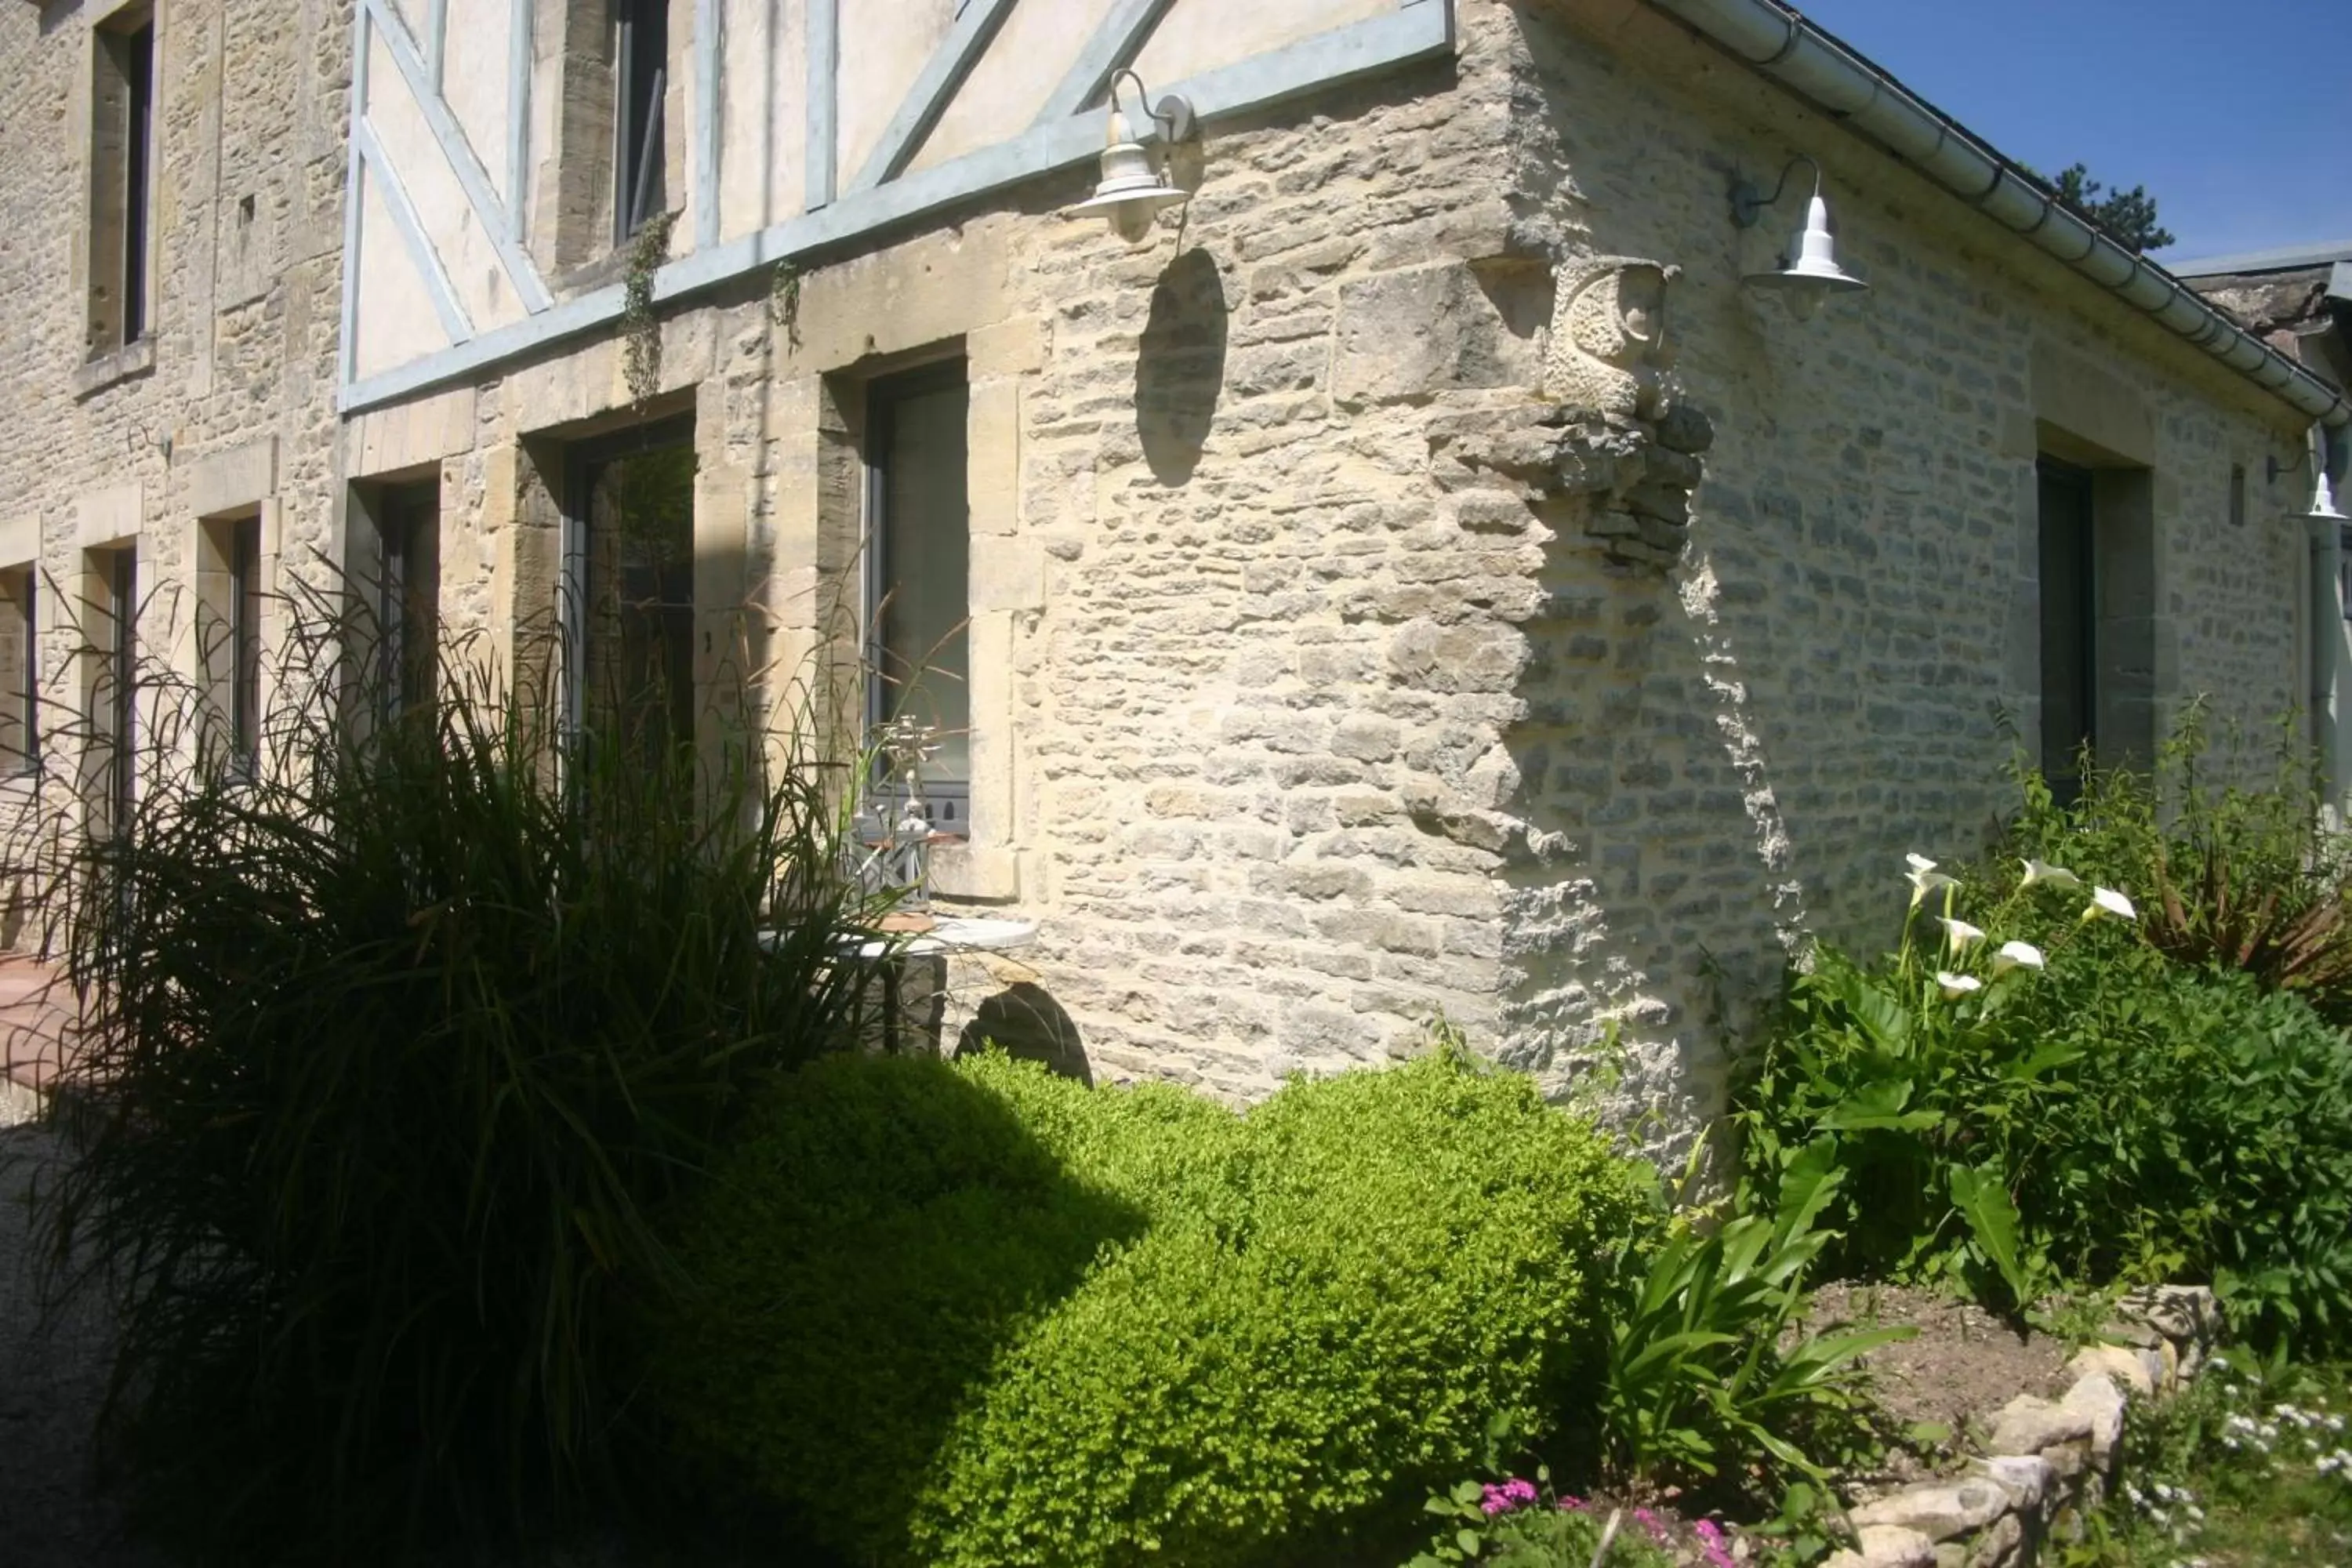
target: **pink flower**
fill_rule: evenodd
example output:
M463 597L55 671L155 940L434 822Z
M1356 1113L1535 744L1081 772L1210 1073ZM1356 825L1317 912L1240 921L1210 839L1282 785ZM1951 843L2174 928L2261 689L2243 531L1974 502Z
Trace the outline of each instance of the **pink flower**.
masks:
M1634 1519L1641 1524L1655 1543L1661 1546L1672 1545L1672 1534L1652 1510L1645 1508L1637 1508L1633 1514Z
M1559 1500L1559 1509L1563 1511L1583 1511L1588 1506L1583 1500L1571 1496L1563 1496Z
M1526 1480L1514 1478L1498 1486L1491 1484L1483 1487L1479 1507L1484 1514L1492 1517L1515 1510L1537 1500L1537 1490L1533 1484Z

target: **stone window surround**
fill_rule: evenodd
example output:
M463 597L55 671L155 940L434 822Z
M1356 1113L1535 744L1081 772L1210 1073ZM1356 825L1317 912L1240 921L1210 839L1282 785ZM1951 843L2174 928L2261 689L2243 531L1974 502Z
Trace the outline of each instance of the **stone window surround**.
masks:
M107 386L152 371L154 360L153 335L160 294L162 226L152 219L159 184L165 64L170 40L166 0L125 0L83 19L82 68L78 72L68 123L81 127L83 221L76 229L72 284L83 305L88 359L73 378L74 395L84 398ZM152 27L150 130L145 162L149 215L144 226L144 325L141 333L126 340L121 332L121 300L109 309L102 302L103 277L121 270L121 243L125 216L102 186L109 177L124 172L100 144L100 79L108 35L122 33L140 26Z
M256 717L268 711L271 691L267 650L279 640L284 607L276 592L281 552L281 506L278 499L278 441L271 436L215 452L189 463L175 478L175 510L188 520L184 556L191 610L184 626L174 626L175 664L198 690L205 692L217 721L226 725L234 710L235 654L222 646L219 628L237 624L230 604L233 528L250 521L257 531L254 587L258 602L257 622L251 629L259 665ZM142 579L142 594L156 585Z
M0 612L7 619L7 647L1 650L6 702L23 705L7 719L14 761L0 752L0 782L36 778L43 769L40 747L40 633L42 622L38 520L36 516L0 526L0 595L6 601Z
M2093 727L2101 766L2143 766L2152 762L2179 687L2176 626L2167 614L2164 514L2178 506L2177 488L2159 462L2158 425L2147 397L2106 366L2045 342L2032 351L2031 408L2012 408L2002 420L2001 452L2019 465L2018 580L2008 641L2015 706L2040 764L2041 704L2041 626L2037 459L2046 456L2090 471L2095 551L2110 574L2101 584Z
M1025 377L1043 368L1041 332L1033 320L993 322L891 353L870 353L812 377L817 476L801 552L793 549L790 526L779 529L779 571L813 562L820 597L828 605L859 604L855 631L843 637L816 605L800 610L801 629L831 645L830 657L856 669L866 634L860 584L866 535L864 424L866 389L873 382L933 363L961 357L967 384L967 498L971 542L967 595L971 770L969 837L934 845L928 863L933 892L953 900L998 904L1042 895L1042 859L1026 838L1021 805L1024 771L1017 731L1013 659L1016 622L1043 613L1045 604L1044 554L1036 542L1019 538L1021 405ZM940 297L955 298L953 279L943 279Z
M616 240L619 96L618 27L613 0L556 0L535 8L534 57L554 79L534 82L533 96L548 91L557 108L549 141L531 182L533 199L528 246L558 292L593 288L618 276L629 242ZM663 94L663 172L667 205L675 209L688 184L685 159L689 142L682 124L692 58L695 0L667 0L667 75Z
M151 588L156 559L145 524L145 491L140 481L132 482L81 496L76 500L73 533L76 575L73 598L85 632L76 661L74 702L86 735L81 753L75 761L76 790L85 832L106 832L111 808L110 762L105 742L100 741L100 706L109 697L106 680L112 658L112 637L91 635L111 621L111 566L117 552L131 554L135 587L142 598Z

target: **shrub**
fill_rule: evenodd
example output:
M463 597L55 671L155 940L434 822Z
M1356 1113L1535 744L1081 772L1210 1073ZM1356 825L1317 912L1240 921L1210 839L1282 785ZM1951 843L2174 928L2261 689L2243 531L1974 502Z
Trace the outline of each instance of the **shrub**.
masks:
M2158 951L2190 966L2242 969L2268 988L2295 990L2338 1024L2352 1020L2352 842L2327 827L2308 749L2289 726L2269 762L2249 757L2241 737L2217 746L2206 731L2201 707L2192 706L2162 749L2152 773L2084 766L2081 798L2062 805L2038 773L2020 770L2021 808L2006 837L2004 861L2023 858L2057 861L2098 882L2144 890L2147 940ZM2268 767L2267 788L2210 784L2210 772L2249 777Z
M1404 1505L1591 1394L1574 1353L1595 1331L1595 1276L1640 1213L1638 1176L1591 1127L1542 1105L1526 1081L1439 1055L1392 1070L1295 1083L1240 1119L1175 1089L1089 1090L999 1058L954 1066L845 1058L787 1078L736 1161L687 1226L686 1258L709 1289L664 1331L666 1401L693 1430L859 1560L964 1565L1265 1563Z
M1827 1218L1842 1233L1830 1262L1850 1272L1964 1278L1986 1299L2023 1307L2057 1271L2087 1284L2193 1277L2213 1282L2241 1332L2337 1344L2352 1328L2352 1045L2294 994L2265 989L2255 974L2168 961L2130 920L2108 918L2064 872L2015 861L1946 888L1933 868L1916 874L1940 901L1916 905L1897 956L1868 968L1827 947L1791 985L1780 1028L1738 1092L1747 1178L1768 1202L1818 1146L1850 1177Z
M742 757L702 771L604 745L582 751L557 783L529 710L453 658L436 697L386 723L351 723L321 648L284 678L252 778L211 752L201 700L148 671L160 724L145 789L117 835L87 843L69 889L71 977L86 1001L77 1128L85 1145L43 1214L53 1258L115 1287L121 1321L113 1399L160 1521L234 1562L299 1551L351 1562L421 1536L514 1528L608 1487L630 1427L626 1395L636 1376L614 1330L619 1302L667 1290L677 1274L651 1215L688 1189L743 1107L754 1076L838 1041L856 981L833 941L849 913L824 798L800 770L764 785Z

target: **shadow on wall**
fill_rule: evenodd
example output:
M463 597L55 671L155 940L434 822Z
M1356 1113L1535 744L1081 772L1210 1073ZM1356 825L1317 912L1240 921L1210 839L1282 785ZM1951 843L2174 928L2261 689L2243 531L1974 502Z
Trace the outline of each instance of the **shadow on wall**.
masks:
M1197 467L1213 423L1224 373L1229 312L1216 265L1206 250L1196 247L1178 255L1163 271L1152 295L1148 321L1139 345L1136 386L1137 427L1145 457L1157 480L1171 487L1187 484Z
M1042 987L1024 982L1013 984L982 1003L959 1036L954 1055L961 1057L993 1045L1018 1059L1040 1061L1053 1073L1092 1087L1094 1081L1077 1026L1065 1009Z
M1666 300L1674 269L1639 258L1581 255L1561 264L1545 388L1550 406L1459 428L1439 457L1441 488L1475 491L1506 480L1544 532L1538 608L1517 627L1524 641L1513 689L1522 718L1505 732L1521 833L1507 847L1506 1032L1517 1064L1563 1078L1601 1054L1613 1019L1629 1055L1632 1093L1688 1128L1723 1110L1728 1037L1749 1024L1754 1004L1769 998L1804 916L1748 681L1720 626L1715 574L1691 545L1692 492L1702 484L1713 426L1675 389ZM1482 497L1482 515L1507 515Z

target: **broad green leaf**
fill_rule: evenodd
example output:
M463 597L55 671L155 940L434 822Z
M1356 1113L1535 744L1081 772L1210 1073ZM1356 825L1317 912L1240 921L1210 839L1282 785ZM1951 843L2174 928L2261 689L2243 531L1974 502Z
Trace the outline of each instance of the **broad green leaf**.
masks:
M1955 1165L1948 1173L1952 1199L1966 1222L1978 1248L1998 1270L2021 1308L2030 1300L2032 1292L2019 1248L2020 1218L1997 1167L1990 1164L1979 1169Z

